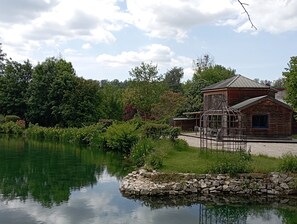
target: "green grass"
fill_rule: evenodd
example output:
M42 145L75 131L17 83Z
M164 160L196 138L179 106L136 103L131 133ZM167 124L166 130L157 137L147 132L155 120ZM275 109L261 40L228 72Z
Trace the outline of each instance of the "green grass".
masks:
M292 136L293 139L297 139L297 134L295 135Z
M223 161L230 160L236 161L242 156L238 153L214 151L207 151L192 147L188 147L181 151L171 150L167 153L163 160L163 165L160 169L160 171L169 173L172 172L182 172L202 174L203 173L208 173L211 167ZM282 160L277 158L268 157L268 156L261 155L259 156L251 156L251 160L247 161L250 166L251 172L260 173L266 173L280 170L279 169L279 166Z

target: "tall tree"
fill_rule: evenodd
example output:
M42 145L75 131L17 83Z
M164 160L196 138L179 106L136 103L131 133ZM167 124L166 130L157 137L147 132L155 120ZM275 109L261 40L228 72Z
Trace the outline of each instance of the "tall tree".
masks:
M130 71L129 73L132 78L135 78L132 80L139 82L149 82L160 81L160 80L162 77L158 75L158 70L157 65L153 65L152 63L147 64L147 63L142 62L140 66L137 66Z
M5 61L6 54L3 52L2 47L2 43L0 43L0 75L4 73L4 69Z
M38 123L44 126L52 126L56 124L56 119L54 114L52 113L55 100L62 100L58 98L62 96L63 89L59 90L54 97L52 89L54 81L60 76L68 74L71 76L75 76L75 72L73 68L71 63L62 59L52 58L47 59L43 62L36 65L33 72L32 79L29 86L28 91L29 98L28 99L28 110L26 116L29 121L33 123Z
M164 76L164 82L168 89L174 92L182 92L182 87L181 80L184 74L183 68L179 67L173 67L173 68L167 71Z
M31 80L32 74L32 65L28 60L23 63L18 62L10 60L6 60L4 72L0 77L0 114L11 114L21 116L19 117L24 118L24 116L27 106L26 100L28 87Z
M171 91L165 91L160 97L160 99L158 103L153 105L152 111L152 115L155 119L160 120L165 119L169 119L173 117L177 114L178 111L182 110L181 108L184 104L186 100L184 96L180 93L175 92Z
M134 78L126 89L124 93L124 100L125 106L129 105L136 109L139 114L145 119L149 119L151 115L151 111L153 104L157 103L161 94L164 92L164 85L160 81L162 77L158 75L158 70L156 65L141 63L141 65L134 68L128 73Z
M118 80L113 80L115 81L109 82L108 81L101 87L100 92L102 100L100 108L101 113L103 118L107 119L122 120L123 116L123 98L122 96L124 91L122 85Z
M235 75L236 70L229 68L225 68L224 66L220 65L214 65L199 73L195 73L193 77L193 81L201 80L205 80L208 84L209 85L219 82L226 79L230 78Z
M286 101L291 104L293 108L297 111L297 56L292 56L289 61L288 66L283 73L282 73L285 78L285 86L287 90L287 92Z

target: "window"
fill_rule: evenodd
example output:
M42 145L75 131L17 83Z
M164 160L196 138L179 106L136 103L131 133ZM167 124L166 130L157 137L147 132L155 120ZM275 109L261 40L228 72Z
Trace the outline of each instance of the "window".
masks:
M268 115L253 115L252 118L252 128L268 128Z

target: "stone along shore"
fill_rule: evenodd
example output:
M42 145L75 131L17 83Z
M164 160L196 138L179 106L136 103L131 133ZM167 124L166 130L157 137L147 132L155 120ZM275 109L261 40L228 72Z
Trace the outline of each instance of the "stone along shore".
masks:
M120 190L124 195L137 196L150 196L173 195L179 195L200 194L204 195L215 194L244 195L297 195L297 177L292 175L273 172L268 174L240 174L234 177L224 174L184 174L180 173L174 174L162 173L140 169L129 174L121 180Z

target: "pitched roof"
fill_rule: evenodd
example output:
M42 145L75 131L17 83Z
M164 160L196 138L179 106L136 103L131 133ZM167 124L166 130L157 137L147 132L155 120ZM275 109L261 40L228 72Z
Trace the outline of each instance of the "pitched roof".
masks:
M237 75L230 78L214 84L203 88L203 91L208 90L220 89L225 88L264 88L269 89L270 87L256 82L256 81L250 79L240 75Z
M289 105L282 101L276 99L270 96L266 95L262 96L256 97L255 98L251 98L249 99L232 106L233 109L240 110L247 108L253 105L258 103L259 102L264 99L269 99L274 102L283 106L291 110L293 109Z

